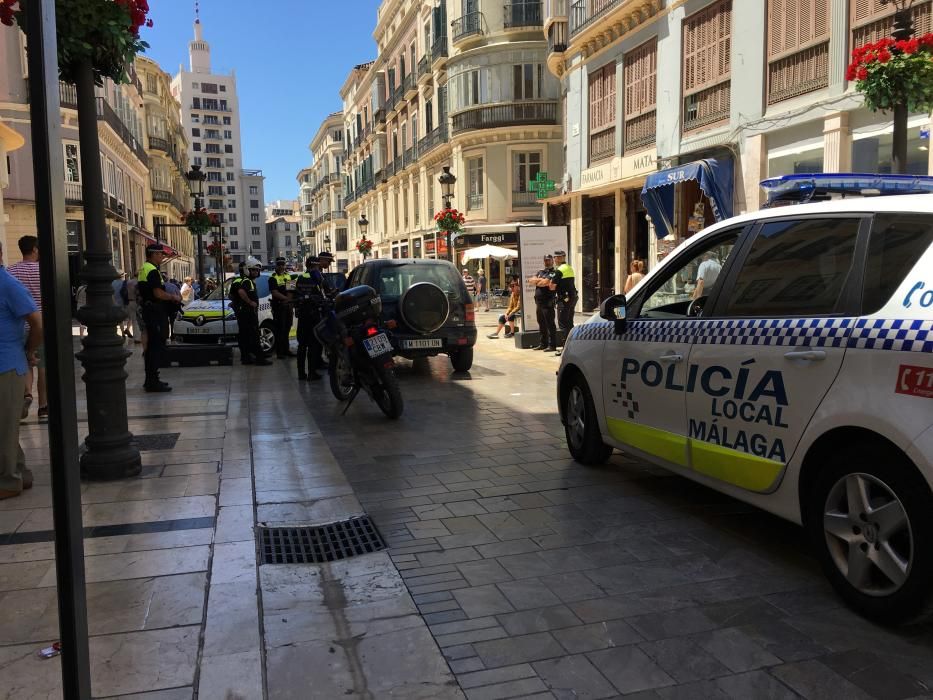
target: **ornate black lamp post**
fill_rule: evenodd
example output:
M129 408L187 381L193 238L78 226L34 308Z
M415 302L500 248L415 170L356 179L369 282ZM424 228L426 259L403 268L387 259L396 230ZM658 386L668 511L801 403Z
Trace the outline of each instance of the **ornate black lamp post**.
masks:
M203 204L203 184L206 179L206 174L201 170L201 166L197 165L193 165L190 171L185 174L186 179L188 180L191 191L191 195L194 199L194 208L196 211L202 208ZM206 289L205 284L204 268L203 245L203 234L199 231L197 235L197 270L199 281L199 285L202 292Z
M329 233L325 233L323 239L324 249L330 252L331 240Z
M366 234L368 229L369 223L365 213L363 213L358 221L358 225L360 230L361 238L366 238Z
M450 171L449 165L442 168L442 173L438 178L441 188L444 209L450 209L453 196L454 189L457 179ZM445 233L449 239L447 242L447 260L453 260L453 234Z
M908 126L908 107L906 94L896 102L893 109L892 166L892 173L907 173ZM911 10L915 0L881 0L883 5L892 4L896 7L892 32L892 37L896 40L905 40L912 37L914 30Z

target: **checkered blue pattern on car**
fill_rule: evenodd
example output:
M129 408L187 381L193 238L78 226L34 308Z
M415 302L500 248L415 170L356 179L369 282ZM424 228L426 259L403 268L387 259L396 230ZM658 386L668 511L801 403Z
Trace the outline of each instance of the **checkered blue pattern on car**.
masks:
M696 343L763 346L846 347L850 348L921 352L933 352L933 320L886 320L842 318L813 318L809 319L776 319L682 320L630 321L623 335L615 335L613 322L595 322L576 327L571 338L575 341L600 341L613 340L623 342Z

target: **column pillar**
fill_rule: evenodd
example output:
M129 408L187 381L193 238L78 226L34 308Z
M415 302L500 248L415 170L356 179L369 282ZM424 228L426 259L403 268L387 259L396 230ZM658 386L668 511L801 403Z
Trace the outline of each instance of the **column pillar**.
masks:
M849 0L830 0L830 47L844 47L849 45L848 37L849 31ZM846 84L845 75L849 58L849 52L834 50L830 50L829 61L829 91L831 95L839 95L845 92Z
M576 309L578 311L582 310L582 274L583 266L582 243L582 196L578 194L571 196L570 203L570 233L569 237L571 250L568 251L569 259L571 264L574 269L580 276L578 280L578 290L580 293Z
M736 169L736 173L741 179L741 183L737 183L736 192L741 199L737 203L737 213L744 213L760 209L762 203L759 182L767 177L768 173L767 160L767 143L765 134L756 134L746 138L742 151L741 164Z
M614 269L614 292L620 293L624 285L623 276L626 268L625 263L627 256L627 241L628 219L627 201L622 190L617 188L614 192L614 201L616 214L615 219L614 244L615 252L613 263Z
M824 161L823 168L824 172L852 172L852 133L849 124L849 112L838 112L828 115L824 120Z

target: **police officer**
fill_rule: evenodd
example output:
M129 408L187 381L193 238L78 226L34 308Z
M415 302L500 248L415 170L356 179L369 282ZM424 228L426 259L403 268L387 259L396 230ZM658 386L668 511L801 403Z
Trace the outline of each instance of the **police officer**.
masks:
M322 361L322 347L314 332L314 328L321 319L321 309L326 296L323 276L320 270L318 257L310 256L305 261L306 271L299 276L295 283L295 300L298 320L297 335L298 346L297 361L298 380L318 381L322 377L316 372Z
M277 357L282 358L294 356L289 347L289 335L293 323L292 300L291 292L288 288L291 282L291 275L286 272L286 261L284 257L278 257L275 262L275 271L269 278L269 286L271 298L271 308L273 317L275 338L275 346Z
M180 295L168 293L165 289L165 279L159 268L165 257L164 247L160 244L150 244L146 249L146 259L138 273L137 297L147 337L147 343L144 353L145 376L144 389L148 392L171 392L171 387L159 379L159 369L164 361L168 323L167 303L181 303Z
M559 344L563 346L574 325L574 316L575 308L578 298L578 294L575 284L575 274L573 268L566 262L566 251L558 250L554 254L556 268L555 275L557 303L557 320L560 331ZM559 356L562 352L555 353Z
M540 338L539 344L532 349L556 352L557 334L555 319L556 295L556 272L554 268L554 257L548 253L544 258L544 268L538 271L535 276L528 278L528 283L535 286L535 299L537 321L539 326Z
M236 303L235 310L238 323L238 329L242 363L263 366L272 364L265 359L260 345L258 313L259 301L255 279L259 277L261 269L261 263L254 258L246 260L247 276L241 280L236 291Z

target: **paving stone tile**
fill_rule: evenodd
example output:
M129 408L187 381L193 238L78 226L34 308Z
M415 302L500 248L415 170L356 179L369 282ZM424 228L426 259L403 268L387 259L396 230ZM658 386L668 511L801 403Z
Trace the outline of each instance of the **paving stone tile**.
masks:
M501 625L512 635L520 635L559 629L566 627L570 627L581 624L579 619L566 606L555 606L499 615L498 618Z
M466 619L460 622L454 622L430 625L430 629L434 635L443 635L465 631L495 627L499 626L497 619L493 616L480 618Z
M486 530L482 531L475 531L452 535L438 536L436 538L437 543L442 547L446 549L469 547L493 543L499 541L496 535Z
M693 639L680 637L643 643L638 646L673 678L679 683L687 683L729 674L729 669L721 663L712 655L696 645Z
M478 586L493 583L497 583L512 580L511 575L494 559L486 559L478 561L458 564L458 568L463 577L473 586Z
M472 657L476 657L476 652L472 644L458 645L460 646L449 647L442 650L445 658L449 661L464 659Z
M446 564L454 564L482 559L482 556L472 547L463 547L461 548L444 550L437 552L423 552L418 554L418 559L423 566L436 566Z
M442 649L449 647L455 647L465 644L471 644L488 640L500 639L509 636L507 632L499 626L483 628L442 635L436 635L435 640L438 646Z
M745 700L751 698L758 700L797 700L800 696L768 673L762 670L748 672L724 677L716 679L715 683L729 697L739 700Z
M584 574L580 572L569 572L540 577L540 581L558 596L562 602L568 603L602 597L606 595L604 591L595 584Z
M476 549L483 557L490 558L534 552L539 550L539 546L531 540L526 538L521 538L510 540L478 545Z
M653 691L664 700L728 700L729 696L714 683L716 682L709 680L701 680L663 688Z
M780 620L769 620L763 623L746 625L739 628L746 635L765 650L786 662L802 661L822 656L830 652L827 648L817 643L809 637Z
M849 700L868 700L871 696L836 672L827 666L816 660L809 660L779 666L770 670L773 675L807 700L830 700L843 697Z
M487 668L505 666L558 657L564 654L563 649L548 632L528 635L490 641L480 642L474 645L476 655L480 657Z
M455 590L451 592L469 618L488 616L513 611L511 604L493 584Z
M533 668L554 696L561 699L592 699L613 697L616 693L615 688L593 665L585 656L577 655L555 659L535 662Z
M418 606L420 612L425 615L448 611L459 611L459 604L451 597L451 599L438 602L429 603L425 603Z
M460 675L481 670L484 668L481 660L477 657L473 657L469 658L449 661L449 665L452 672L458 675L458 681Z
M548 690L539 678L528 678L523 680L510 681L493 685L480 687L468 690L464 693L468 700L498 700L502 698L509 698L526 697L532 693Z
M930 692L930 688L920 681L894 668L885 660L865 650L859 649L829 655L819 660L824 664L870 695L879 698L898 699L915 697Z
M469 689L477 687L486 686L524 678L531 678L536 676L535 670L529 665L524 663L511 666L507 666L465 674L458 676L458 682L463 689Z
M463 500L465 501L451 502L446 503L447 508L456 516L472 516L485 514L487 511L481 506L473 500Z
M612 620L602 622L556 630L553 632L554 636L569 653L575 654L623 646L643 641L643 637L623 620Z
M635 646L625 646L591 653L586 655L596 668L623 694L675 685L675 681L642 651Z
M497 558L499 562L515 579L529 578L545 576L555 573L553 566L538 556L539 552L532 552L530 553L505 556Z
M716 630L698 635L694 640L698 645L711 654L734 673L749 671L761 667L781 664L781 660L761 647L747 635L736 627Z
M521 580L499 583L498 587L516 610L545 607L558 604L560 601L556 595L540 581L536 579L525 579Z
M718 623L712 620L698 608L685 608L669 612L664 612L632 617L627 621L647 639L663 639L678 636L682 636L714 629L718 627Z
M425 612L423 608L419 608L424 620L429 626L437 624L458 621L467 619L465 613L457 607L456 608L430 613Z

